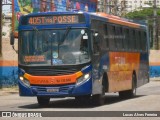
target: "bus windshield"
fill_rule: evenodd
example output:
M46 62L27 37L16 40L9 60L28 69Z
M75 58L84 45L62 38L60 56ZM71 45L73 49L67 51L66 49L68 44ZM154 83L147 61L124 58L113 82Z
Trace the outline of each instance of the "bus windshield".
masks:
M67 29L63 29L43 30L39 30L25 31L21 31L19 36L20 40L19 47L19 60L20 64L29 65L33 65L31 66L37 65L41 66L42 65L61 65L78 64L82 64L90 61L90 59L88 41L89 32L85 29L74 29L68 28Z

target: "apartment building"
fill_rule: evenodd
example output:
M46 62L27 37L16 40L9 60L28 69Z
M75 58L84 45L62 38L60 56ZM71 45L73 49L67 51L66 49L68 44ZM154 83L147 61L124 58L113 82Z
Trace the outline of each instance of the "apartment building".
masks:
M128 12L142 9L143 8L152 7L154 3L154 0L125 0L126 2L126 9ZM160 0L156 0L156 3L157 7L160 7ZM123 1L121 0L120 0L118 1Z
M143 8L145 8L152 7L154 3L154 0L98 0L98 4L97 7L98 11L109 13L118 11L122 11L129 12L142 9ZM156 0L156 3L157 7L160 7L160 0Z

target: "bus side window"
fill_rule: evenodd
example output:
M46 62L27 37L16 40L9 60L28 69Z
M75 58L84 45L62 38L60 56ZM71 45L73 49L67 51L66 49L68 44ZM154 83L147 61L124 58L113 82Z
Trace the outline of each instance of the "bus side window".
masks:
M104 22L99 22L98 27L99 28L96 28L98 32L98 36L96 37L98 37L100 41L102 51L103 50L107 50L108 48L108 41L107 37L108 33L108 27L106 23Z
M142 40L143 40L142 36L142 32L141 31L137 32L139 33L139 37L140 47L140 51L144 50L142 48L143 44Z
M123 41L122 36L122 31L121 27L116 27L116 31L115 38L116 46L118 50L122 50L123 48L122 39Z
M81 39L80 48L80 50L84 52L84 51L87 52L88 45L87 41L88 42L85 38L84 40L82 35Z
M96 54L100 54L100 41L101 39L99 33L95 33L98 35L93 35L93 53Z
M139 35L140 31L136 31L136 48L138 51L142 48L140 48L141 46L140 37L140 33Z
M123 31L124 35L123 44L125 50L128 50L129 48L129 38L130 40L129 33L129 29L124 28Z
M110 30L108 35L109 39L109 47L111 50L115 50L116 46L115 41L114 35L115 37L115 26L111 25L109 27Z
M141 40L142 46L142 50L145 51L146 51L147 47L147 43L146 45L147 41L146 32L143 31L142 33L141 31L141 35L142 39L141 38L142 42Z
M124 43L123 45L124 42L124 38L125 40L124 36L124 32L122 27L120 27L120 37L122 46L122 50L124 50Z
M109 48L109 44L108 33L108 25L106 24L104 24L103 35L104 40L103 40L102 44L102 48L106 50L107 49Z
M130 37L129 42L129 49L130 47L132 51L135 51L136 49L136 41L135 34L135 30L130 29L129 32Z

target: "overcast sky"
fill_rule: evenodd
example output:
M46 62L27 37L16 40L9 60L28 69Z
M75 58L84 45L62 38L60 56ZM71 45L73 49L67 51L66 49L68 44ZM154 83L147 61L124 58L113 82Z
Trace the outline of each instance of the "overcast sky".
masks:
M12 5L3 5L2 8L2 12L5 13L11 12L11 8L10 10L11 6ZM10 4L13 3L9 1L11 0L1 0L2 2L2 4Z
M11 6L12 5L3 5L2 10L3 13L6 13L11 12L11 8L10 10Z

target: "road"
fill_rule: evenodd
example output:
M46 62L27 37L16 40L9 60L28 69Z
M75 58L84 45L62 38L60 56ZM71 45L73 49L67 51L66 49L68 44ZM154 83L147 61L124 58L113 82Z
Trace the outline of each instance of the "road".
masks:
M76 103L76 102L73 98L55 99L51 99L49 106L43 107L44 108L38 106L37 101L35 97L19 97L19 95L17 94L6 95L0 96L0 111L160 111L160 81L158 80L154 81L152 80L151 82L137 89L137 96L132 99L126 99L124 100L120 99L117 93L107 94L106 95L105 100L105 104L101 106L95 106L82 103ZM122 119L129 120L126 118L121 118L123 117L117 119L120 120ZM143 118L139 119L140 118L136 117L137 120L143 120ZM153 119L160 119L155 117ZM112 117L113 120L117 118L115 118ZM145 120L148 118L144 118L144 120ZM147 119L149 120L152 118L149 118ZM64 119L68 119L70 118L66 118Z

